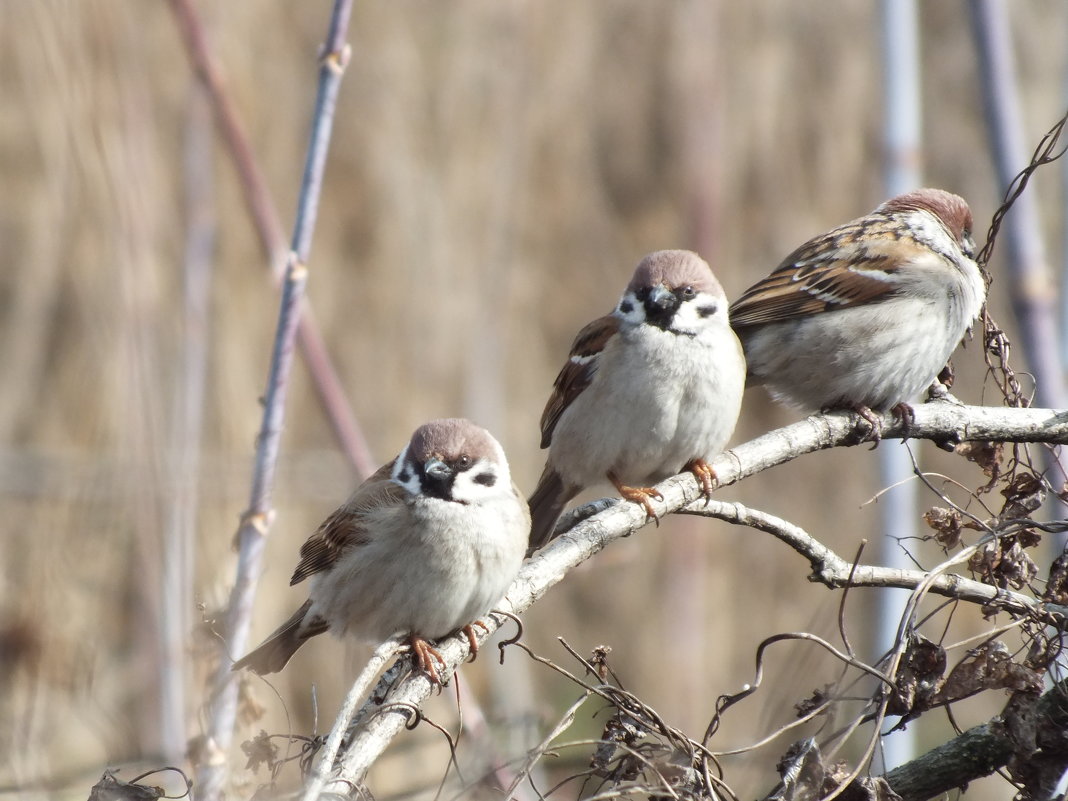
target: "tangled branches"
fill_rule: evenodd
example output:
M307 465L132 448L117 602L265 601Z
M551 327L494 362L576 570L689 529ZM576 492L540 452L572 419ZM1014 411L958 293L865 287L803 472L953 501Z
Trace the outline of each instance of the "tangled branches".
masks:
M580 678L516 641L540 665L556 671L583 693L510 777L511 793L525 785L539 797L550 797L577 783L584 798L638 794L677 798L737 798L721 765L722 758L781 743L787 734L801 736L782 750L780 783L769 798L878 796L884 783L906 798L928 797L897 790L898 773L880 775L871 768L883 737L938 709L949 715L961 700L991 691L1010 693L1009 707L988 725L991 732L1017 731L1038 709L1057 704L1063 635L1068 626L1068 557L1059 558L1042 577L1035 554L1046 533L1065 531L1065 524L1037 522L1033 516L1050 487L1033 472L1006 470L1006 455L990 441L1068 442L1068 414L1044 409L967 407L945 399L917 407L908 435L937 441L982 467L986 481L975 490L917 469L917 476L938 499L926 516L931 531L926 538L945 553L941 563L909 570L891 569L840 556L815 537L792 523L737 503L704 500L692 475L680 475L661 483L665 511L712 517L765 532L808 560L811 580L841 593L838 644L804 631L768 636L757 650L756 677L742 691L722 696L701 738L684 733L614 679L605 648L586 659L567 647L586 675ZM417 712L433 690L405 657L388 670L355 718L338 721L341 748L337 760L320 761L325 792L351 796L361 787L367 771L395 734L425 719ZM744 747L720 742L720 724L728 715L743 714L761 688L765 659L777 644L789 641L820 648L840 664L837 677L810 688L808 696L797 700L797 719ZM580 514L568 520L569 530L527 563L502 604L502 612L517 614L532 604L576 565L645 524L643 511L628 503L597 502L587 520ZM848 414L817 415L744 444L721 456L713 466L724 485L812 451L856 442L856 420ZM863 587L909 589L910 598L893 644L881 658L867 664L853 648L845 606L848 595ZM1064 726L1036 726L1006 749L999 739L998 758L957 770L941 781L951 788L1002 768L1022 789L1035 788L1053 769L1027 774L1044 759L1057 763L1049 744L1068 733ZM608 712L599 737L560 742L583 706L595 698ZM536 768L560 774L558 754L586 749L588 766L559 775L548 788L531 784ZM450 675L469 653L465 638L455 637L440 644ZM988 621L981 632L952 641L954 620ZM900 422L887 415L884 437L901 437ZM486 623L492 632L507 619L494 613ZM999 486L1002 503L996 509L988 501ZM1055 687L1041 694L1047 676Z

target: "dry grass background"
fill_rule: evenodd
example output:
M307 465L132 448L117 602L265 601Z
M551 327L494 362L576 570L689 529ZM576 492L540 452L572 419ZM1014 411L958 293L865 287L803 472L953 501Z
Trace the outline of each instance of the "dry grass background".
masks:
M469 415L501 438L520 486L531 489L542 464L536 425L552 379L579 324L611 307L641 254L663 247L697 247L734 297L806 237L870 209L881 200L879 52L874 3L825 3L470 0L448 3L358 3L311 263L310 297L375 456L390 459L418 423L435 416ZM41 796L81 798L106 764L160 763L158 648L162 541L177 480L172 439L182 332L183 142L190 120L193 81L166 4L89 0L0 2L0 170L0 312L0 493L4 509L0 554L0 786L23 789L42 778L59 780ZM750 681L754 648L765 636L784 630L832 631L836 598L806 582L804 562L760 534L707 522L673 523L629 539L568 579L525 617L528 643L563 662L557 634L584 652L603 642L626 686L695 736L704 728L716 696ZM226 155L217 147L213 161L218 233L198 504L194 598L210 617L224 600L233 572L232 535L247 498L248 475L277 304ZM210 35L279 207L288 218L295 204L328 1L309 3L219 3L204 8ZM991 171L966 2L922 3L926 182L961 193L972 202L980 240L1000 194ZM354 477L332 439L303 368L297 367L287 416L273 530L252 636L264 635L302 596L286 587L300 541L347 493ZM875 456L862 448L807 457L720 493L791 518L846 554L877 535ZM365 651L326 640L310 645L272 685L249 685L267 716L239 733L310 731L314 682L323 732ZM1034 143L1063 110L1068 7L1057 0L1012 5L1028 135ZM792 702L829 678L808 649L785 647L774 660L780 673L769 696L734 718L719 745L737 744L789 715ZM398 746L373 777L378 797L435 782L448 751L425 727ZM523 710L516 652L502 671L489 654L464 671L488 710ZM736 442L795 419L754 391L747 398ZM575 692L547 671L532 670L539 730ZM747 796L767 788L778 746L734 764ZM1052 170L1036 181L1055 245L1064 207ZM963 399L981 400L981 361L974 347L957 358ZM205 647L190 649L194 665L188 734L199 732ZM975 485L978 470L923 449L924 459ZM860 642L871 634L863 597L855 597L850 616ZM1000 277L993 287L995 314L1008 321L1008 286ZM429 711L444 722L452 716L447 692ZM517 753L501 722L500 750Z

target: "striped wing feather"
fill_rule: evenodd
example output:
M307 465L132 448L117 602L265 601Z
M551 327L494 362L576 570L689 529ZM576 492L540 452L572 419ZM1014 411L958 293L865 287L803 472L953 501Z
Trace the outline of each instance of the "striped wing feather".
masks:
M382 467L357 488L347 502L326 519L301 547L299 562L289 584L294 585L315 574L328 569L349 549L367 541L369 536L365 523L368 512L385 504L391 505L403 502L406 495L405 490L390 480L395 459Z
M887 221L882 226L869 220L849 224L808 242L789 255L769 276L749 289L730 307L731 324L738 328L776 322L890 298L899 290L901 283L897 276L902 265L932 258L930 250L902 236L897 226Z
M618 319L609 315L595 320L584 327L573 342L568 361L558 375L554 383L554 388L541 417L541 448L547 448L551 442L553 432L561 416L568 407L589 385L597 369L600 355L609 339L618 332Z

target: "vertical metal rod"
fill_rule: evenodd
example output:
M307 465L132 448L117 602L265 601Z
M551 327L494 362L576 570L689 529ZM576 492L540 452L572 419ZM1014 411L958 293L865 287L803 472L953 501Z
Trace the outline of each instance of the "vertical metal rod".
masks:
M922 184L920 64L918 32L918 14L915 0L880 0L880 17L884 104L883 179L885 197L891 197L918 187ZM894 488L881 496L878 503L881 527L879 563L890 567L903 568L912 567L899 543L916 535L917 483L907 480L912 473L912 461L904 442L883 442L878 449L881 486ZM891 646L896 636L909 593L902 590L883 590L878 597L878 634L874 649L880 653ZM894 768L910 759L916 754L915 727L910 727L882 740L883 770Z

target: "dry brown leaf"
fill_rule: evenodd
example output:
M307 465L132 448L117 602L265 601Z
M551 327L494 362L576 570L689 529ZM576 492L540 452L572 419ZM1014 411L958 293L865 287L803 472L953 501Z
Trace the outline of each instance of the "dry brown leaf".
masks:
M957 510L943 507L933 507L923 514L923 518L927 525L935 531L935 539L947 550L957 547L960 543L961 535L961 515Z
M1052 563L1044 592L1042 596L1042 601L1062 605L1068 605L1068 550L1067 550Z
M897 691L891 695L887 708L888 713L903 716L928 709L931 705L931 700L940 689L947 662L945 650L938 644L918 634L914 634L911 638L895 680Z
M241 749L248 758L246 769L255 773L263 763L272 771L278 759L278 747L274 744L266 731L261 729L260 733L254 737L241 743Z
M1003 447L1001 443L986 441L968 441L958 444L955 448L955 452L968 460L977 464L985 474L992 479L996 479L1000 473L1000 464Z

